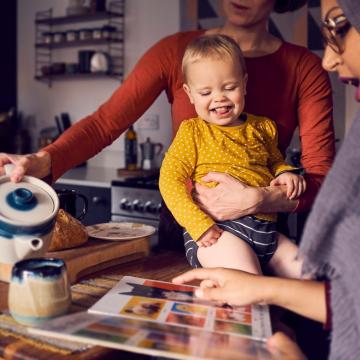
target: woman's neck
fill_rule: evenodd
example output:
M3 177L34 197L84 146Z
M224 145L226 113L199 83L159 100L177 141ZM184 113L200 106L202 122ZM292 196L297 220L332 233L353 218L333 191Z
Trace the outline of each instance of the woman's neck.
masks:
M246 57L257 57L270 54L278 50L281 45L281 40L276 37L272 35L267 31L266 24L258 24L257 26L249 27L248 28L244 27L235 26L227 22L222 28L211 29L206 32L208 34L220 34L227 35L231 37L238 43Z

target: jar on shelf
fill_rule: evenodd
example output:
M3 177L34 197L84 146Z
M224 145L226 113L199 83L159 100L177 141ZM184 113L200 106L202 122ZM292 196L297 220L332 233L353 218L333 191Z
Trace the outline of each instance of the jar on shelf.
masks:
M53 43L60 43L65 41L65 34L66 33L58 31L60 32L54 32L53 35Z
M105 39L113 39L113 37L116 32L116 27L109 25L105 25L101 28L102 38Z
M79 39L82 40L89 40L93 38L93 34L92 29L86 28L84 28L79 30Z
M102 39L102 29L100 28L94 28L93 31L93 39Z
M51 44L53 39L53 33L51 32L43 32L41 37L43 45L44 44Z
M70 42L75 41L77 41L79 38L79 31L70 29L71 30L66 31L66 41Z

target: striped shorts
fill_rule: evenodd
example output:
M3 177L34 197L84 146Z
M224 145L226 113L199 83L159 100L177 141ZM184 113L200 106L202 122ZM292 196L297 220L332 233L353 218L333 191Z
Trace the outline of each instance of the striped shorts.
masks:
M216 223L220 228L231 233L245 241L253 250L256 254L261 264L267 264L273 255L277 248L277 238L276 223L258 219L252 216L247 216L234 220L225 221ZM196 242L191 238L189 233L184 228L184 242L187 260L191 266L195 268L202 267L197 257L198 246Z

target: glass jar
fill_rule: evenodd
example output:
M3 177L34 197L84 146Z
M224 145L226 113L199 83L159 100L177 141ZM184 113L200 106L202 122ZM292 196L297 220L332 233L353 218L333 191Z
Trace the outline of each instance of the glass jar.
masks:
M96 39L101 39L102 37L102 29L100 28L94 28L93 31L93 38Z
M113 39L113 36L116 32L116 27L108 25L104 25L101 30L102 34L102 38L105 39Z
M53 39L53 33L51 32L43 32L42 35L42 43L45 44L51 44Z
M66 41L70 42L75 41L77 41L79 38L79 31L75 30L68 30L66 33Z
M60 43L64 41L65 41L65 33L63 32L54 32L53 35L53 42L56 43Z
M87 40L92 39L93 35L92 29L84 28L79 30L79 39L82 40Z

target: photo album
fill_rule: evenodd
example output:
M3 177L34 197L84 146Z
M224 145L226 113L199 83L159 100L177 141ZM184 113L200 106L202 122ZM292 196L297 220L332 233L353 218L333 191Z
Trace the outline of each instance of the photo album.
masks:
M47 322L36 328L28 329L34 333L118 349L140 353L177 359L274 359L274 355L269 354L264 341L271 335L271 325L268 306L264 305L232 306L199 299L194 296L195 286L177 285L167 282L143 279L135 277L124 276L116 285L86 312L67 315Z

